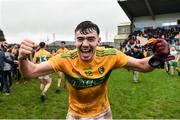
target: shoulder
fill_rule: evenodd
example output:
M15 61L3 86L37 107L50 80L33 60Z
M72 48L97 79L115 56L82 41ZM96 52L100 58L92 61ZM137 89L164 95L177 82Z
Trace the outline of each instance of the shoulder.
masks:
M61 58L67 58L74 59L78 57L78 54L77 49L73 49L75 50L71 50L65 53L59 54L57 55Z
M114 48L109 48L97 47L96 50L96 56L100 57L105 56L109 56L116 55L118 50Z

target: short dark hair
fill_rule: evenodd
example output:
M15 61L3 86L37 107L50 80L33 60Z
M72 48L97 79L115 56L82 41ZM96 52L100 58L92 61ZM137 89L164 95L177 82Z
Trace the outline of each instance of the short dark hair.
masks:
M39 45L40 48L44 48L46 44L44 43L46 42L40 42Z
M66 42L64 41L59 42L62 43L66 44Z
M6 41L3 31L0 29L0 41Z
M80 31L80 33L85 34L91 33L94 29L95 30L99 36L100 32L99 27L97 25L90 21L84 21L80 23L80 25L79 23L75 29L75 33L78 31Z

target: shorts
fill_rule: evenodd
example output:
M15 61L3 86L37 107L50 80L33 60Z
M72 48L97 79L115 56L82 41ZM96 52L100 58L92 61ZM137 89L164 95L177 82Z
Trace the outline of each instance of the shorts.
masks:
M106 120L104 119L108 120L112 120L112 115L111 110L109 107L106 111L95 117L92 117L82 118L78 116L75 116L71 113L69 111L66 117L66 120L77 120L75 119L82 120L90 120L99 119Z
M178 65L176 61L171 61L169 62L170 66L174 67L178 67Z
M49 75L46 75L38 77L38 79L42 80L46 80L50 79Z

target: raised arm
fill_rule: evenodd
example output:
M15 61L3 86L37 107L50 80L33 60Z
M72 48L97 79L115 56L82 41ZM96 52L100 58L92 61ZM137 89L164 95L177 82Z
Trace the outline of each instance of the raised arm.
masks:
M164 66L164 62L166 58L167 60L169 53L170 53L169 48L167 41L166 41L163 39L157 39L155 43L154 44L153 48L154 54L153 56L141 59L137 59L130 57L129 56L127 64L123 67L129 69L143 72L147 72L153 70L155 68L162 67Z
M34 47L35 47L35 43L33 41L25 39L25 40L22 41L20 46L19 53L19 65L21 74L25 77L30 78L38 77L39 76L49 74L54 71L53 70L53 69L48 61L46 62L41 63L39 64L35 64L32 62L28 60L28 55L32 52Z
M148 61L149 61L151 57L149 57L141 59L137 59L129 56L128 58L128 62L127 63L124 67L124 68L137 71L146 72L152 71L154 68L149 65Z

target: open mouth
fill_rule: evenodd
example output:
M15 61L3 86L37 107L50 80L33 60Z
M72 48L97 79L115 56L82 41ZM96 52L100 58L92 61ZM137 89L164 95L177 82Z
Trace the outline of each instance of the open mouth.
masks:
M80 51L80 55L83 60L88 60L92 57L93 49L91 48L82 48L81 46Z

